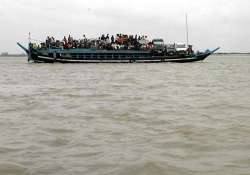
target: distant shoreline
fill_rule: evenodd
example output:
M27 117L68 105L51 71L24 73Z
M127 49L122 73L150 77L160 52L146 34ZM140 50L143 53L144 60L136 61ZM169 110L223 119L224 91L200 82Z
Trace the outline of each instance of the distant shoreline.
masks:
M0 57L26 57L28 55L24 54L10 54L6 55L0 55Z
M250 55L250 53L240 53L235 52L231 53L213 53L216 55Z

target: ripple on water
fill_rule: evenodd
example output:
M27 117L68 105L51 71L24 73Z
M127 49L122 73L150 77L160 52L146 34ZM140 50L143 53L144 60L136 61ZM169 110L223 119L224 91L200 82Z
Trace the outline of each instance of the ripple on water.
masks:
M58 137L54 137L50 138L46 138L39 141L39 144L50 147L63 147L67 145L71 142L71 140Z
M51 133L58 134L63 134L61 135L68 134L73 134L75 131L73 129L59 128L47 128L46 131Z
M187 169L173 166L166 164L168 163L160 162L143 162L141 163L134 163L130 165L124 166L126 167L118 168L110 174L114 175L118 175L116 174L123 175L185 175L183 174L187 175L195 173Z
M0 174L3 175L27 175L28 169L25 167L19 164L17 164L6 162L0 162Z

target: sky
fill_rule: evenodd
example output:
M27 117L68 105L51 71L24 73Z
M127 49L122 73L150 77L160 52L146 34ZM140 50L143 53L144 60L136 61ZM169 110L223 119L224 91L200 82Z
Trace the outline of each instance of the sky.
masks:
M250 52L250 0L70 0L0 0L0 52L19 53L23 52L15 43L20 42L26 46L28 42L28 33L30 32L32 38L38 41L44 41L47 35L52 36L58 39L62 39L64 35L71 35L75 38L79 38L84 34L89 38L99 37L102 34L114 34L118 33L146 35L150 38L163 38L166 43L186 43L186 23L185 14L188 14L189 43L193 44L196 50L203 50L209 48L221 47L221 52Z

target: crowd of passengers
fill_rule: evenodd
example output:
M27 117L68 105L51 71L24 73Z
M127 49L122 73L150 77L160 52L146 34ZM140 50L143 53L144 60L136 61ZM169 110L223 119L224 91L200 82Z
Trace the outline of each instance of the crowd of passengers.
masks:
M146 50L150 49L153 47L153 43L148 40L147 41L147 36L130 35L120 34L110 36L109 34L105 35L103 34L102 36L97 39L87 39L85 35L80 39L74 39L70 34L68 37L64 36L63 40L57 40L53 37L47 37L45 43L41 43L41 48L61 48L66 49L81 48L85 48L87 49L92 48L101 49L114 50L125 49L142 50L140 49Z

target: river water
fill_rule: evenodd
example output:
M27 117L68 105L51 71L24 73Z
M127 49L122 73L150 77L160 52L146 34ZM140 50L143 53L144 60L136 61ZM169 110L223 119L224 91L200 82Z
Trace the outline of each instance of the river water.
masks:
M225 55L223 56L212 56L202 62L182 64L174 63L144 64L41 64L27 63L26 58L0 58L0 175L77 175L81 174L92 175L194 175L250 175L250 56L244 55Z

